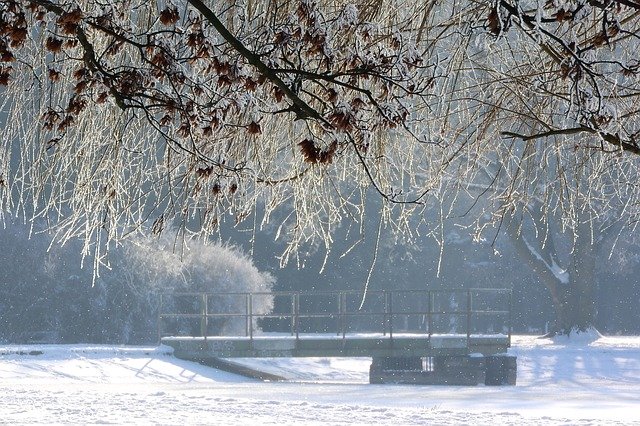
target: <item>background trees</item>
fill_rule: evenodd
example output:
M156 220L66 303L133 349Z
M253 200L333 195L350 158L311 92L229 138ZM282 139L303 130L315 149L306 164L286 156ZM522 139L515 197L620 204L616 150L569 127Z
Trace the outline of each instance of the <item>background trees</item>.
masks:
M0 196L2 207L52 219L59 242L81 235L99 264L106 243L140 233L161 233L167 228L209 236L219 232L221 222L248 223L254 234L277 216L275 236L286 240L282 264L319 245L330 252L339 223L350 221L363 230L370 187L385 201L377 211L380 227L410 238L420 226L431 226L429 220L413 220L441 203L441 217L447 217L457 199L487 197L474 229L476 237L507 219L525 221L530 216L558 219L561 229L581 238L601 218L616 217L629 226L638 216L638 78L640 63L637 54L640 4L632 0L503 1L417 2L407 0L311 1L130 1L107 4L99 1L7 0L0 5L0 82L5 113L0 151ZM354 243L361 240L361 232L353 232Z
M270 292L274 282L273 276L257 270L250 259L236 248L193 241L187 244L182 255L173 251L173 245L169 238L155 239L133 239L114 249L110 257L110 265L101 269L99 277L94 277L91 268L81 266L81 244L76 240L64 246L51 245L51 235L33 230L22 224L8 223L6 228L0 231L0 341L16 343L32 342L61 343L113 343L124 344L157 343L158 309L161 293L172 294L179 292ZM234 312L245 312L244 299L223 300L210 298L211 310ZM191 309L190 313L199 312L198 300L176 300L171 297L164 297L165 311L176 313L178 309ZM216 333L238 329L244 330L245 322L242 318L240 326L232 321L212 324L209 332ZM253 310L257 313L266 313L271 309L272 297L264 296L254 298ZM177 306L194 303L198 306ZM191 324L177 324L187 328Z

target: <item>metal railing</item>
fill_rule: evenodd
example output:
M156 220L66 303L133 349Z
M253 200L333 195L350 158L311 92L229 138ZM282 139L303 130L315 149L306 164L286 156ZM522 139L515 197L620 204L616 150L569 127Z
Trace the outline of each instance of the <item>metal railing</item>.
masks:
M210 336L217 335L254 337L257 331L266 332L275 331L286 332L300 339L300 334L329 332L345 337L349 333L378 333L390 338L399 333L425 334L430 337L435 334L462 334L469 338L473 335L506 334L511 340L511 291L507 289L457 289L453 290L418 290L368 291L364 298L361 292L351 291L244 293L177 293L161 295L158 316L158 336Z

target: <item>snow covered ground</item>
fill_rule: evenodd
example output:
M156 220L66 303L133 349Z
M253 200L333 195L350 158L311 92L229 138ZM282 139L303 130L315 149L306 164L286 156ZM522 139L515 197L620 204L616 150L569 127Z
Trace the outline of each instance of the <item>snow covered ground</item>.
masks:
M246 363L288 378L287 382L263 383L176 359L170 355L170 348L113 347L80 345L68 346L0 346L0 423L35 424L105 423L120 424L306 424L367 424L432 424L436 425L481 424L545 425L640 424L640 337L603 337L592 342L515 336L510 352L518 356L518 385L514 387L452 387L367 384L369 363L368 359L286 359L242 360Z

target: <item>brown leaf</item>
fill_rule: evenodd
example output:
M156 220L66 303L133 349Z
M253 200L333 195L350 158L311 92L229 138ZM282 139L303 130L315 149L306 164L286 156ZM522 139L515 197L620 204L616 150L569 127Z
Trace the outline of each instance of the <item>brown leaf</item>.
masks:
M74 95L70 99L67 107L66 112L77 115L87 106L87 100L83 97Z
M197 32L193 32L188 34L186 44L192 48L196 48L200 46L204 43L205 39L205 37L201 30Z
M232 80L226 75L220 75L218 78L217 85L218 87L229 86L232 84Z
M160 119L159 124L162 126L168 126L172 121L172 117L168 114L166 114Z
M245 80L245 82L244 86L247 91L254 92L257 88L258 83L249 77L248 76Z
M166 8L160 12L159 18L162 24L167 26L175 24L180 18L177 8L173 7L174 8Z
M201 126L202 135L206 137L212 136L213 132L213 130L211 126L203 126L202 128Z
M297 144L299 146L304 158L305 162L314 163L318 162L319 158L320 151L315 145L314 141L309 139L305 139Z
M59 121L60 117L59 113L54 110L50 109L42 115L41 119L43 122L43 127L48 130L49 130L53 129L54 125Z
M346 131L350 130L353 126L355 118L350 112L344 112L340 110L337 110L328 116L329 123L330 122L339 130Z
M88 85L87 81L81 81L77 83L74 88L74 93L79 94L85 91Z
M290 35L284 31L280 31L275 35L274 39L274 43L278 45L282 45L283 44L290 39Z
M13 27L8 30L7 35L11 41L10 45L13 47L19 47L23 44L27 37L28 33L26 27Z
M209 166L205 168L198 168L196 171L196 176L199 178L208 178L213 172L213 166Z
M184 138L188 137L190 133L190 126L188 122L183 122L179 128L178 127L177 134L180 136Z
M247 132L250 134L261 134L261 128L259 124L254 121L253 121L248 125L247 130Z
M90 73L88 69L83 67L82 67L74 71L73 75L76 80L80 80L90 76Z
M333 88L329 88L327 91L327 100L330 102L335 104L338 99L338 92Z
M600 46L608 42L608 37L605 31L601 32L593 38L593 45L596 46Z
M284 92L279 87L275 86L274 86L273 90L274 96L277 102L281 102L283 100L284 96Z
M0 62L6 62L4 63L14 62L15 60L13 53L7 50L8 51L3 51L1 55L0 56Z
M64 120L61 121L57 128L58 132L64 132L67 128L73 124L74 120L73 116L69 115L67 115Z
M565 21L572 20L573 16L571 12L567 11L563 8L560 8L556 13L554 16L556 20L560 22Z
M319 156L319 162L324 164L328 164L332 163L335 154L338 146L337 141L334 140L327 149L327 150L321 152Z
M9 85L9 81L11 78L11 73L10 75L11 68L0 68L0 86L7 86Z
M83 17L82 11L78 8L77 8L69 12L66 12L60 15L57 21L61 28L63 33L68 34L74 34L77 28Z
M352 109L356 111L359 110L366 105L365 101L364 101L359 97L355 97L355 98L351 100L351 105Z
M609 37L613 37L617 35L619 33L620 29L620 28L617 24L613 23L615 24L610 25L607 30L607 33Z
M61 73L57 70L52 68L49 68L48 71L48 76L51 81L54 82L58 81L60 78Z
M104 92L99 93L97 98L96 99L96 103L99 104L105 103L108 98L108 94L106 91L102 91Z
M496 36L500 34L501 30L501 24L497 8L495 7L493 8L492 8L488 16L488 22L487 26L490 32Z
M63 40L52 36L51 36L46 39L45 45L46 49L54 53L57 53L62 51Z

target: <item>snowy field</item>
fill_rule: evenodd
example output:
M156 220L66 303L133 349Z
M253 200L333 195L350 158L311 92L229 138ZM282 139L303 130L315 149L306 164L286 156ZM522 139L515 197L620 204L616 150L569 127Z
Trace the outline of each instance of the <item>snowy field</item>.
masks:
M452 387L367 384L369 363L368 359L289 359L247 360L243 362L288 378L287 382L262 383L173 358L167 347L153 348L92 346L0 346L0 423L19 424L225 424L302 424L329 425L333 424L390 425L428 424L439 425L507 425L593 425L640 424L640 337L604 337L591 342L541 339L516 335L510 352L518 356L518 385L514 387Z

